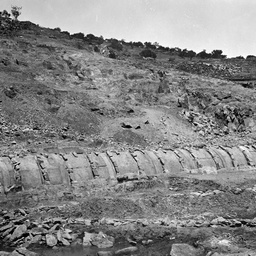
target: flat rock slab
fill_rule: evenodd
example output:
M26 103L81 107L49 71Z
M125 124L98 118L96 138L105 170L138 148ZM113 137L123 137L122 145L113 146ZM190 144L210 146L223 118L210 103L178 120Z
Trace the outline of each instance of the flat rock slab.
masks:
M173 244L172 247L170 254L170 256L196 256L201 254L202 252L201 250L197 249L192 246L188 244Z

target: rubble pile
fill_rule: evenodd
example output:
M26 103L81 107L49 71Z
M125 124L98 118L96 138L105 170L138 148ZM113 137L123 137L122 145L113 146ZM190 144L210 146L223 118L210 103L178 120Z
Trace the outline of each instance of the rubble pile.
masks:
M203 136L212 134L219 135L224 135L230 132L241 132L250 131L248 132L254 131L255 124L253 118L252 110L249 108L242 108L235 106L224 105L220 105L215 110L213 115L206 115L202 113L190 110L183 109L181 113L184 118L190 122L193 126L193 130L197 132Z
M43 221L31 221L28 214L29 212L23 209L18 209L14 211L2 211L0 216L0 235L2 243L11 246L20 246L27 247L33 244L46 244L51 247L59 245L68 246L70 245L72 241L76 239L76 237L71 230L64 228L65 221L59 218L55 218L47 219Z
M190 91L186 92L183 96L178 99L178 106L182 107L181 115L193 125L193 130L199 132L202 136L209 134L221 135L225 135L231 132L250 132L254 131L255 124L254 119L254 114L253 106L249 105L243 104L235 99L233 99L231 93L222 93L221 95L217 95L212 96L208 93L201 92L196 90L197 91Z
M227 79L241 72L242 72L242 68L231 64L215 64L203 62L199 61L201 62L183 62L177 65L176 68L183 71L200 75L208 76L218 78L225 78Z
M221 104L222 105L219 105L215 112L216 121L218 122L220 126L227 128L231 131L238 132L242 132L246 130L253 130L254 124L253 116L253 112L251 108L244 106L246 107L233 106Z
M185 110L185 108L182 112L182 116L187 120L193 125L193 130L197 132L202 136L204 136L209 135L214 133L216 135L222 135L228 132L228 130L226 129L220 129L219 125L216 122L213 117L204 115L204 114L195 111Z

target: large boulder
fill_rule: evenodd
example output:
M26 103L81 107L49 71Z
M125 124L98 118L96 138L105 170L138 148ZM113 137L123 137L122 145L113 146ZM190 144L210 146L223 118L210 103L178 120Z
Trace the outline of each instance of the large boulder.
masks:
M27 226L24 224L17 226L14 231L10 238L10 241L12 241L21 237L27 232Z
M114 244L114 238L103 233L104 232L99 232L99 234L94 235L92 241L91 240L92 245L97 246L99 248L108 248L113 246Z
M172 256L196 256L201 254L202 252L202 251L188 244L173 244L172 247L170 254Z
M50 234L46 234L46 243L49 247L53 247L57 245L58 240L57 239L54 235Z
M83 242L83 246L91 246L92 245L91 242L95 234L96 233L90 233L85 231L84 233Z
M108 248L113 246L114 242L114 238L105 234L104 233L100 231L98 234L94 233L92 233L84 232L83 242L83 246L96 246L99 248Z

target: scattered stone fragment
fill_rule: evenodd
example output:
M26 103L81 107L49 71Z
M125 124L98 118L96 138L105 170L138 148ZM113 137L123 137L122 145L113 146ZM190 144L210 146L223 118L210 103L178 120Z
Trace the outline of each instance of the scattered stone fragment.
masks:
M97 256L111 256L114 254L112 252L108 251L99 251L98 253L97 251Z
M12 235L11 236L10 241L12 241L21 237L27 232L27 226L24 224L22 225L17 226Z
M115 251L115 255L119 255L131 253L135 252L139 249L137 247L133 246L129 247L128 247Z
M202 253L201 250L197 249L192 246L188 244L173 244L172 247L170 254L172 256L193 256L200 255Z
M122 122L121 125L122 129L123 128L129 129L132 128L132 125L128 124L126 124Z
M58 241L57 240L57 239L54 235L50 234L46 234L46 244L51 247L56 246Z
M211 223L213 225L219 225L224 224L225 225L229 223L226 219L222 217L218 217L218 218L212 220Z
M83 242L83 246L91 246L92 245L91 242L95 234L96 233L90 233L85 231L84 233Z
M113 246L114 242L114 238L103 233L104 232L98 232L100 233L96 234L92 237L91 244L98 247L99 248L108 248Z
M0 228L0 232L4 232L4 231L9 229L13 227L13 223L10 223Z

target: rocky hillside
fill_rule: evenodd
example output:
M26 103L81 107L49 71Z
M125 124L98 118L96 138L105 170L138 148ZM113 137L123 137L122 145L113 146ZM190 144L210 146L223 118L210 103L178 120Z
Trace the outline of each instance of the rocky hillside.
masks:
M139 55L143 48L131 46L121 42L122 50L113 48L112 40L105 40L101 43L72 37L67 33L40 27L25 21L22 28L15 37L0 37L0 66L1 114L0 118L2 146L24 149L63 144L77 144L95 149L140 147L144 148L173 147L206 143L216 144L225 142L230 143L253 142L255 137L254 121L255 105L254 85L252 80L247 86L243 83L230 81L235 76L250 72L252 78L255 63L248 60L206 60L181 58L160 49L155 49L156 59L144 58Z
M21 22L19 31L13 36L0 35L0 186L0 255L130 255L134 253L138 255L244 256L255 255L255 204L256 182L255 178L256 154L255 97L256 63L254 58L218 58L180 57L174 52L162 47L146 49L141 42L131 43L79 33L72 35L59 29L43 28L30 22Z

